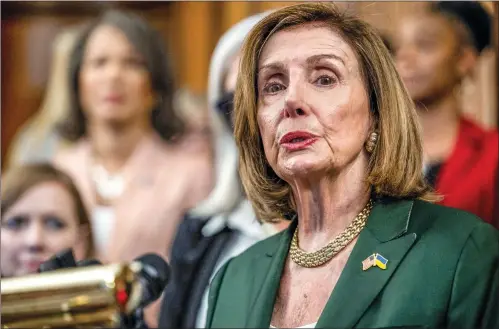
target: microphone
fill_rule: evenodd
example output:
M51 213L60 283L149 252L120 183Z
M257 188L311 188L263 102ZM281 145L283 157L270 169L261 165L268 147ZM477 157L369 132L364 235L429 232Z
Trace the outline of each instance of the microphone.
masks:
M170 267L166 261L157 254L149 253L135 259L132 266L136 266L137 270L136 274L140 283L142 290L140 301L138 307L143 308L156 300L160 297L168 282L170 277ZM87 260L83 260L77 263L78 268L79 267L102 265L102 263L95 259L89 259Z
M136 258L130 265L136 269L136 274L141 287L141 293L139 305L137 307L144 307L155 301L160 297L170 278L170 267L163 258L156 254L152 253L148 253ZM76 262L74 256L72 249L65 249L54 256L47 261L41 264L38 273L70 268L103 265L98 259L89 259Z
M159 298L163 292L170 278L170 274L171 270L169 265L163 258L156 254L152 253L148 253L139 257L134 260L134 263L137 263L141 265L140 269L137 274L142 287L143 288L139 307L145 307Z
M158 299L162 294L170 278L170 267L163 258L153 253L149 253L135 259L130 266L138 268L135 273L138 278L140 288L140 296L132 317L127 318L128 321L127 326L133 328L148 328L144 318L144 308Z
M37 272L39 273L51 271L63 268L69 268L77 266L73 251L70 247L69 249L65 249L60 252L56 254L48 260L42 263L39 268Z
M98 260L91 259L78 262L74 262L72 250L64 250L40 266L41 273L2 280L2 321L14 327L32 327L55 326L64 318L66 327L91 324L102 325L106 327L125 324L129 328L147 328L143 318L143 309L156 300L161 296L170 277L170 267L163 258L155 254L145 254L128 263L101 265ZM61 305L67 305L67 308L61 309ZM65 319L69 313L71 318ZM35 312L32 305L36 305Z
M95 259L86 259L88 260L83 260L76 263L77 267L84 267L89 266L102 265L102 264L99 260Z
M71 248L62 251L58 253L46 261L41 264L37 272L40 273L52 271L65 268L81 267L97 265L103 265L100 261L96 259L89 259L76 262L73 251Z

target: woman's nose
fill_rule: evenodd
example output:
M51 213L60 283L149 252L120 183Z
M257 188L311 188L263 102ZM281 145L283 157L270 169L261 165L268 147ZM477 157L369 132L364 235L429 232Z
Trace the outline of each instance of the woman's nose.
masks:
M302 108L302 106L296 106L294 107L286 106L284 109L283 113L284 117L289 118L302 116L307 114L306 113Z
M404 46L405 47L400 47L396 50L395 55L395 61L398 69L405 69L413 64L414 60L414 56L415 52L410 47Z
M43 226L35 221L35 223L32 222L29 226L24 236L25 242L29 249L33 252L38 252L44 249L45 241L46 238Z
M305 87L303 83L299 81L295 83L290 83L287 90L283 112L283 116L287 118L298 117L307 115L311 112L305 95Z
M101 77L105 79L106 81L111 83L114 84L118 83L121 79L123 75L123 65L120 63L116 61L110 61L103 70L104 70Z

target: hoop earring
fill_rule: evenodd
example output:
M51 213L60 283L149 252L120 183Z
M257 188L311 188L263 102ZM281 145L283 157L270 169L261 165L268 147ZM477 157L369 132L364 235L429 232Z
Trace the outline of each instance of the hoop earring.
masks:
M365 145L365 148L367 152L371 154L374 150L377 144L378 137L378 133L376 132L372 132L369 137Z

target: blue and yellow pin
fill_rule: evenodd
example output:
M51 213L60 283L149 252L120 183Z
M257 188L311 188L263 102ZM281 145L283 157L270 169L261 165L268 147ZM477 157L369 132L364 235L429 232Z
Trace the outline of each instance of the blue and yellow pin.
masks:
M388 260L380 254L376 253L374 253L367 258L362 262L363 270L365 271L370 268L374 266L376 266L384 270L385 269L388 262Z

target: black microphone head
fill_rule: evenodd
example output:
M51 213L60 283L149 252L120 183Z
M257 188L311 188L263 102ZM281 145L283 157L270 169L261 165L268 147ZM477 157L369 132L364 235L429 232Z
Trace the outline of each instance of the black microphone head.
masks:
M38 273L51 271L59 269L66 268L76 267L76 261L74 257L73 251L70 247L69 249L62 250L62 251L56 254L48 260L41 264L38 270Z
M145 290L143 298L143 304L148 304L154 301L160 297L168 282L170 277L170 267L164 259L157 254L149 253L136 258L135 261L141 263L142 269L140 275L145 284L144 283Z
M88 259L80 261L77 264L78 267L82 267L98 265L102 265L102 264L99 260L95 259Z
M40 265L37 271L39 273L53 271L61 268L59 264L55 259L52 258L47 261L46 261L41 264Z

